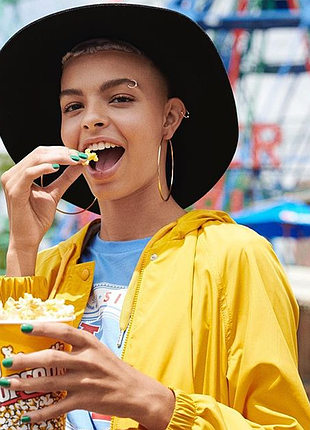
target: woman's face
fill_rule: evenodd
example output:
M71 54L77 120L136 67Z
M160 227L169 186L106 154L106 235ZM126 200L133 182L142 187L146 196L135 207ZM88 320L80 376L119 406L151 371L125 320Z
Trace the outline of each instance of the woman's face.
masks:
M66 65L62 76L60 101L62 114L62 122L61 131L63 143L70 148L84 151L88 148L98 151L99 160L96 164L92 163L85 168L85 176L94 194L99 201L119 199L141 193L154 193L157 186L157 160L158 148L165 133L169 112L169 104L163 80L159 73L147 59L136 54L116 51L105 51L70 59Z

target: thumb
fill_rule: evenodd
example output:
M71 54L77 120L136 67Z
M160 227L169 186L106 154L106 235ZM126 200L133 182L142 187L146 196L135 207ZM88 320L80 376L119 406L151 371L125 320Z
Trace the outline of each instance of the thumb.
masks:
M54 181L47 187L45 187L46 191L50 193L55 201L58 203L60 199L61 199L63 195L73 182L75 182L77 178L81 175L85 167L81 165L77 165L75 166L68 166L62 174Z

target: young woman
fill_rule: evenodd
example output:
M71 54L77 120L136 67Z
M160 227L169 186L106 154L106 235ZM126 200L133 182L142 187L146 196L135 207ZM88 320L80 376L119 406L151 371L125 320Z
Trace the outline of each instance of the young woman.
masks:
M0 54L0 133L16 165L2 176L7 201L11 232L7 260L7 275L1 279L0 299L17 298L28 292L43 299L61 297L76 307L76 328L61 324L36 324L28 328L29 336L54 336L73 345L70 353L52 350L14 356L9 365L13 369L56 366L67 370L63 375L26 379L0 379L0 386L16 391L39 392L67 391L67 398L36 412L26 411L21 421L29 426L67 414L67 428L80 430L145 428L149 430L176 429L308 429L310 424L310 406L298 374L296 335L298 308L286 278L268 242L249 229L236 225L226 213L215 211L185 211L187 207L207 192L223 174L234 154L239 132L233 95L222 63L210 39L196 24L183 15L164 9L128 4L103 4L63 11L35 22L20 31L5 45ZM63 198L85 209L95 199L92 209L102 216L64 242L38 254L40 241L52 223L59 200ZM99 161L85 165L86 149L97 152Z

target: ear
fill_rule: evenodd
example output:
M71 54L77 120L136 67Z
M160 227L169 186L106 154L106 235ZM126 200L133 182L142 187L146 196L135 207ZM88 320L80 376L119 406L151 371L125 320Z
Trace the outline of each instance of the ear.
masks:
M181 99L177 98L178 97L173 97L168 100L165 107L165 115L163 127L163 138L167 140L172 139L175 132L181 123L184 117L186 110L185 106Z

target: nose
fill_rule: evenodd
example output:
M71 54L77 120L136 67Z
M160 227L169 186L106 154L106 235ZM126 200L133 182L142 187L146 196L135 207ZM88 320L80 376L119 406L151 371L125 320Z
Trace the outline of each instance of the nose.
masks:
M88 121L83 124L83 128L87 130L90 129L99 127L103 127L105 122L97 120L99 121Z
M107 116L101 111L103 110L98 107L93 107L93 108L86 111L83 120L82 126L85 130L89 130L104 127L107 125L108 121Z

